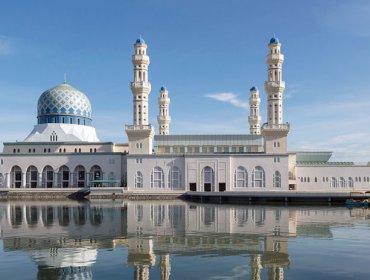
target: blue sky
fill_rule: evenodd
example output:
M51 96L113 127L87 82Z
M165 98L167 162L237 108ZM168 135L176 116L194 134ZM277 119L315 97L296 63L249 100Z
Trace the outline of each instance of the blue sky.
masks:
M0 8L0 141L24 140L36 122L37 99L43 91L62 82L64 73L68 74L68 82L88 95L93 107L94 125L102 141L123 142L127 140L123 126L132 122L132 96L129 85L133 77L131 59L134 41L140 34L146 40L151 61L149 79L152 85L150 108L151 123L156 125L158 91L161 85L167 85L171 98L171 133L249 133L248 110L245 105L249 97L249 87L256 86L260 89L262 120L266 120L266 97L263 90L266 73L265 60L268 40L275 34L280 39L284 55L283 78L287 85L284 102L284 121L290 121L289 150L331 150L335 152L334 160L343 160L365 162L370 161L370 16L370 1L362 0L260 1L238 0L202 0L84 1L41 1L1 0ZM221 96L222 102L209 96Z

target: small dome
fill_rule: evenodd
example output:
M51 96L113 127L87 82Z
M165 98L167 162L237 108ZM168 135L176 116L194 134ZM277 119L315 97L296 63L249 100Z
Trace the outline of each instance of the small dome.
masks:
M167 91L167 88L164 86L162 86L160 90L161 91Z
M257 91L259 89L257 87L253 86L254 87L250 88L250 91Z
M270 39L270 43L268 44L275 44L279 43L279 39L275 37L273 37Z
M140 37L136 40L136 44L145 44L145 40L141 37Z
M90 102L86 95L65 82L42 93L38 101L38 123L57 123L80 124L90 125L91 121L92 115L92 110Z

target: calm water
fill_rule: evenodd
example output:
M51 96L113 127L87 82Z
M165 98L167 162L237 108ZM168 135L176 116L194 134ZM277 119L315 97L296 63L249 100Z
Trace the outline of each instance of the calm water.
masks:
M281 207L216 205L188 203L180 201L163 202L155 201L101 201L88 203L68 202L18 202L0 203L0 279L272 279L370 279L370 211L363 209L350 209L334 207Z

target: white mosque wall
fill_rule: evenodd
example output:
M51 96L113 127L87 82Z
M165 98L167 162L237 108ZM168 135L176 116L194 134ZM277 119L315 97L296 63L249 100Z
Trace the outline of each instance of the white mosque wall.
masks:
M71 154L58 154L32 155L2 155L0 161L0 167L1 187L6 188L15 187L16 176L12 172L13 167L20 167L21 173L18 183L20 188L25 188L30 186L27 183L29 179L29 168L34 166L37 170L37 187L42 187L45 174L44 172L46 167L53 169L53 182L52 187L61 186L59 173L61 167L67 167L70 173L68 187L77 187L77 174L78 170L85 170L84 178L79 181L84 181L83 186L89 186L92 179L94 170L100 170L100 180L121 180L124 173L121 165L124 163L122 154L114 153L73 153Z
M131 156L127 157L127 182L129 190L137 192L148 192L186 191L193 190L191 186L195 186L197 191L211 191L215 192L222 191L223 185L225 186L225 191L272 190L270 189L288 190L288 157L285 155L277 155L271 156L263 155L227 155L191 156L175 155ZM243 184L235 184L235 173L238 167L243 169L246 174ZM253 179L258 168L262 171L260 183ZM274 185L274 176L277 171L280 175L280 185ZM173 168L178 170L178 175L173 175L171 180L170 172Z
M370 190L370 166L358 166L354 165L350 166L317 166L296 166L296 175L297 191L328 191L332 192L341 191L341 192L346 191L348 192L356 190Z

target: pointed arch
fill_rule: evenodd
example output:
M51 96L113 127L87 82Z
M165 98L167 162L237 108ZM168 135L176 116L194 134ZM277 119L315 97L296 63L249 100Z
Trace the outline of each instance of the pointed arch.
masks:
M281 188L281 175L279 171L275 171L274 175L273 176L273 187L276 188Z
M151 174L151 188L164 188L164 174L163 169L157 166L153 168Z
M60 167L58 173L58 187L67 188L70 186L70 169L65 165L64 165Z
M207 166L203 168L201 174L201 184L203 187L203 191L214 191L215 185L215 173L213 169L209 166Z
M45 166L42 172L42 187L45 188L52 188L54 183L54 171L52 167L48 165L46 166Z
M11 183L11 187L14 188L20 188L22 185L22 170L18 165L14 165L16 166L13 166L10 173Z
M26 173L26 187L29 188L36 188L38 184L38 171L36 167L32 165L28 167Z
M86 170L84 166L80 165L79 165L75 168L74 173L74 183L77 187L82 188L86 186Z
M176 166L172 166L170 169L169 173L168 182L168 187L171 189L180 189L181 187L181 173L180 169Z
M244 188L248 187L248 174L246 169L242 166L238 166L234 172L234 188Z
M141 172L139 171L137 171L135 175L135 188L143 188L143 176Z
M346 180L342 177L340 177L339 182L339 187L341 188L345 188L346 186Z
M252 176L252 187L256 187L263 188L265 187L265 173L264 169L260 166L256 166L253 171Z
M90 182L93 181L103 180L103 173L101 167L99 165L95 165L91 167L89 174ZM98 182L93 182L93 186L96 187L101 186L102 184Z
M348 186L349 188L353 188L354 186L354 181L352 177L349 177L348 180Z

